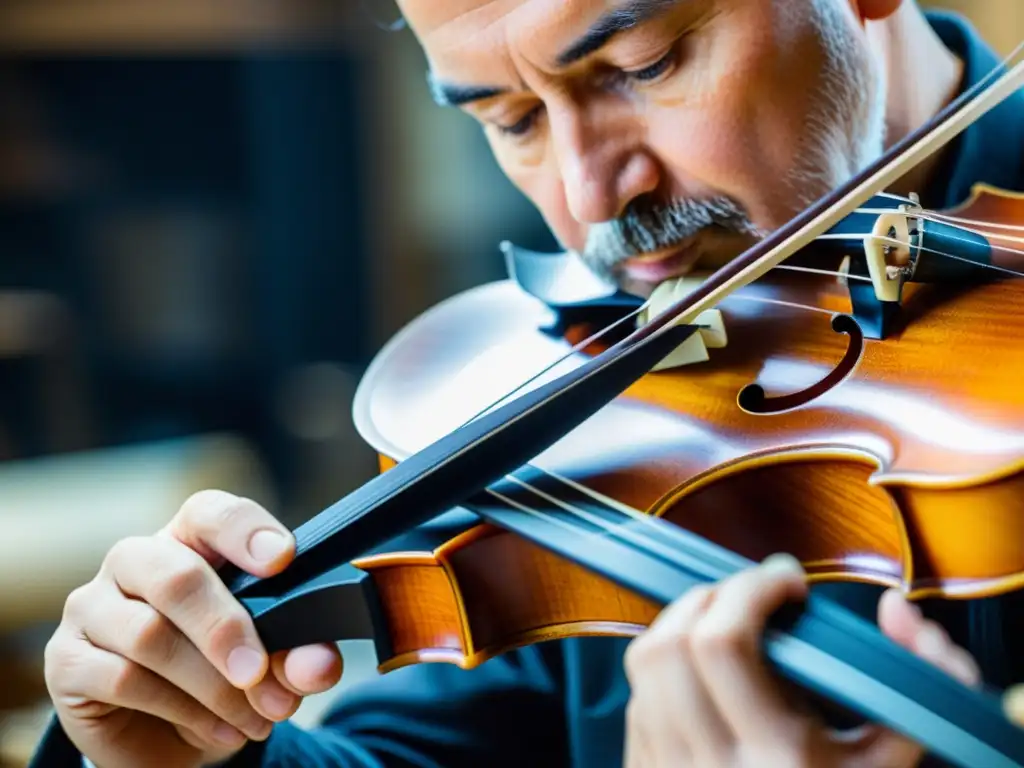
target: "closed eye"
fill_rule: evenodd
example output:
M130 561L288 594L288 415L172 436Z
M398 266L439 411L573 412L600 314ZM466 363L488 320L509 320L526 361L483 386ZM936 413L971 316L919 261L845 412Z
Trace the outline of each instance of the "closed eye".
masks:
M531 110L515 123L509 126L499 125L496 128L504 135L511 135L518 136L523 135L529 131L535 123L541 107L539 105Z
M676 61L676 49L674 46L668 53L656 62L641 69L632 71L624 70L622 72L623 76L635 81L646 82L655 80L670 69Z

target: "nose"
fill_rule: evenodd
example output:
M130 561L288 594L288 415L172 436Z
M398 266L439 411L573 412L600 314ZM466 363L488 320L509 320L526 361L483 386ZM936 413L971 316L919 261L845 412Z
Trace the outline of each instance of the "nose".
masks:
M549 114L550 128L568 209L575 220L583 224L597 224L617 218L632 200L657 188L660 182L660 171L655 159L644 146L635 127L626 125L623 120L603 121L594 114L582 114L579 110L563 109L556 115Z

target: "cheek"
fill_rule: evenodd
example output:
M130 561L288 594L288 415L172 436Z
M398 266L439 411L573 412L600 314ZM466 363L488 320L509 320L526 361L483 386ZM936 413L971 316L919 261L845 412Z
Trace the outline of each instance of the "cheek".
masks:
M556 238L564 247L581 251L586 243L587 227L575 220L569 209L563 185L556 163L552 161L534 164L529 166L511 160L508 156L495 148L492 143L492 150L501 169L517 189L527 197L540 213Z
M787 208L785 200L791 193L786 191L785 179L793 158L792 148L798 143L798 135L783 121L770 122L750 115L747 103L723 100L698 114L682 116L668 111L650 122L650 143L672 180L673 193L687 196L706 197L725 194L740 203L755 222L762 226L777 226L777 217L789 218L780 210Z
M650 102L647 115L649 141L673 178L676 194L699 195L726 194L742 204L756 223L771 228L789 219L800 205L787 179L797 160L804 140L820 50L813 50L807 37L788 29L783 33L767 12L756 12L756 4L749 6L743 18L719 19L715 29L694 53L694 70L682 72L676 92Z

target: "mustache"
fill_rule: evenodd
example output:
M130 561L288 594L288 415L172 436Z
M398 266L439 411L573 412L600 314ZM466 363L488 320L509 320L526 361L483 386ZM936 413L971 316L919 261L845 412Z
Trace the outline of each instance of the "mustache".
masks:
M617 264L633 256L675 246L704 229L714 226L734 234L763 236L763 232L752 222L742 206L724 195L706 199L677 199L662 205L646 197L633 200L623 214L615 220L595 225L590 228L586 245L580 256L586 264L606 278L610 278Z

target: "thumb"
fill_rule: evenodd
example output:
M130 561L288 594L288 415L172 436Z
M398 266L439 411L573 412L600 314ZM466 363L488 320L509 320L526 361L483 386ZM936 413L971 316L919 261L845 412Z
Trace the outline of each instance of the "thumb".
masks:
M295 556L295 536L268 511L252 500L219 490L204 490L188 498L171 521L157 535L172 538L196 552L214 568L221 568L226 561L247 573L262 577L274 575L289 565Z
M910 603L896 590L888 590L881 598L878 609L878 624L883 633L902 646L969 686L978 686L981 681L980 671L974 659L964 650L953 643L944 629L935 622L925 619L917 606ZM848 736L846 740L852 753L856 754L855 765L916 766L924 755L924 748L899 733L877 726L867 726Z

